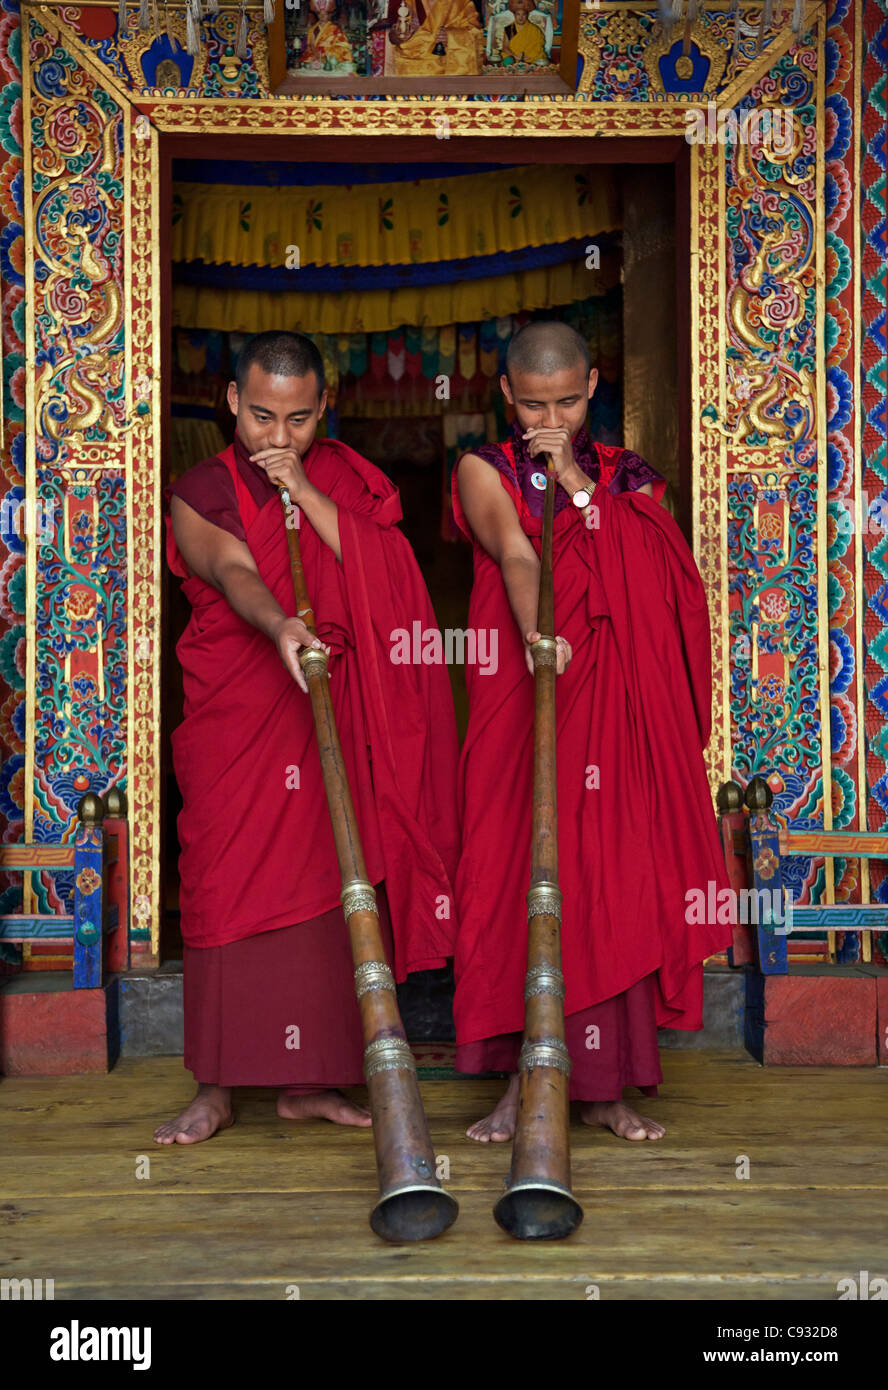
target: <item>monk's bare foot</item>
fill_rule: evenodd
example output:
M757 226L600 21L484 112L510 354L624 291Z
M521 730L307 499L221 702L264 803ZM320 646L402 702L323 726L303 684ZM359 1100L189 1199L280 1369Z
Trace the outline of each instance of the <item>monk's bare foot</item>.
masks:
M500 1142L512 1139L515 1133L519 1085L519 1079L516 1074L510 1080L507 1090L491 1114L471 1126L466 1132L468 1137L481 1142Z
M583 1122L590 1125L597 1123L609 1128L618 1136L635 1141L647 1139L656 1140L661 1138L666 1132L664 1127L655 1121L641 1115L622 1101L584 1103L581 1107L581 1117Z
M280 1093L277 1100L277 1112L280 1117L295 1120L315 1118L324 1118L338 1124L366 1127L372 1124L371 1114L365 1107L352 1103L339 1090L321 1090L310 1094L296 1095Z
M189 1105L171 1121L162 1124L154 1132L155 1141L161 1144L182 1143L195 1143L208 1139L216 1132L231 1126L235 1122L231 1106L231 1089L214 1085L200 1084L195 1097Z

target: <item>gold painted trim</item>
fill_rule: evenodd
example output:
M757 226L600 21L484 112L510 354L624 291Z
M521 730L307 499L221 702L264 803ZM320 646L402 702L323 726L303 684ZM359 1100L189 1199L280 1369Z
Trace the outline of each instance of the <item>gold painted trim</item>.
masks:
M133 811L131 870L132 925L150 932L150 964L158 964L163 907L160 871L161 735L161 608L163 541L161 505L162 475L161 440L161 342L155 319L161 284L157 203L151 192L159 186L158 132L134 108L127 149L129 194L124 220L133 251L132 284L135 288L131 322L133 355L131 375L132 456L128 487L132 502L130 565L131 585L129 608L131 636L128 652L128 754L127 779ZM148 402L147 414L137 415L138 406Z
M152 642L153 740L152 779L156 792L153 805L151 859L155 906L152 912L152 952L159 960L160 916L165 906L161 900L160 863L161 729L161 669L162 623L161 605L158 601L153 608ZM160 333L152 334L152 456L158 460L153 469L153 551L154 559L153 582L154 593L160 597L162 589L162 559L164 536L162 516L162 476L160 462L161 424L161 390L162 370ZM152 212L156 203L153 199L149 228L151 239L151 270L156 303L160 303L161 275L159 245L159 229ZM160 180L158 132L151 128L151 179L153 188L159 188Z
M716 472L724 473L722 445L713 439L714 430L702 428L701 411L704 405L714 405L711 395L725 371L719 324L719 277L723 278L722 250L723 224L717 214L724 201L725 172L724 149L721 145L691 145L691 325L692 487L694 556L706 591L713 646L712 679L714 710L711 738L704 753L712 794L731 775L730 710L726 702L730 673L726 631L728 623L726 499L726 483Z
M493 139L516 134L556 140L585 133L622 138L686 134L685 114L694 103L602 104L558 97L501 104L479 101L463 101L456 105L454 97L406 98L368 102L336 101L321 97L283 98L271 102L241 101L232 98L138 97L132 98L140 110L144 109L160 130L171 133L274 134L309 136L345 134L364 137L434 135L436 118L446 113L450 136L469 135ZM571 126L555 124L568 106ZM553 119L551 126L544 121L549 114ZM368 118L367 104L374 108Z

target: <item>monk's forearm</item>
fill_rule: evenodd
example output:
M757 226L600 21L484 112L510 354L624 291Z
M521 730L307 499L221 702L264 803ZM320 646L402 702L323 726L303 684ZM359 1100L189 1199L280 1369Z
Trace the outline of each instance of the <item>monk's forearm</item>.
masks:
M246 621L267 635L271 640L275 640L279 626L286 619L286 615L259 575L245 566L234 563L222 567L214 576L218 586L232 608Z
M511 608L523 640L527 633L536 630L539 596L539 583L540 567L538 559L528 559L519 556L504 558L501 562L501 572Z
M296 503L304 512L314 530L333 551L337 559L341 564L342 558L338 518L338 507L329 497L307 481L305 486L299 493Z

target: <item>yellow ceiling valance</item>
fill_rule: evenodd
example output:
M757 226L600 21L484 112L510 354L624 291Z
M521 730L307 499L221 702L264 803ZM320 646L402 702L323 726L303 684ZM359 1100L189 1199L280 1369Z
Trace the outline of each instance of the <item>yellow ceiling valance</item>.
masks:
M298 248L298 265L374 266L446 261L546 245L619 229L619 199L609 169L535 165L487 173L378 184L268 187L183 183L174 184L172 260L243 266L284 267L295 259L292 248Z
M284 330L332 334L387 331L405 324L424 328L470 322L564 304L602 294L619 281L619 260L614 253L602 258L600 270L589 270L581 257L560 265L483 279L427 287L334 294L323 292L303 294L216 289L179 285L173 289L173 322L177 326L249 333Z

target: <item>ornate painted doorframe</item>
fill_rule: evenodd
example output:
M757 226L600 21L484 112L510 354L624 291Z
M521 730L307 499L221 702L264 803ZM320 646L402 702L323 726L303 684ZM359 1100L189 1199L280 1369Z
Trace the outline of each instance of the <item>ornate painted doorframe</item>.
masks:
M622 4L583 13L581 47L585 66L577 97L510 101L277 99L263 94L267 68L261 40L251 69L231 64L225 13L212 21L215 45L197 59L187 96L146 87L140 67L151 36L84 36L78 7L28 6L23 12L23 200L27 441L24 490L55 521L49 538L32 535L27 544L25 636L27 697L23 808L25 838L57 839L68 830L81 791L126 785L132 822L131 939L144 964L157 960L159 942L160 654L160 407L158 142L165 132L315 135L545 137L581 136L688 136L692 101L664 97L663 54L644 44L655 18ZM825 5L809 4L803 40L793 49L791 32L773 34L759 58L749 36L731 61L727 5L707 12L698 57L715 98L706 133L691 146L693 529L695 554L708 591L713 628L714 726L707 759L712 784L776 766L781 784L775 807L804 824L832 825L830 721L828 613L836 627L836 563L841 571L840 649L854 669L842 711L855 726L841 747L843 807L862 828L864 684L858 632L866 541L859 528L838 552L834 518L859 512L860 471L853 468L861 421L860 376L846 393L840 379L862 351L860 226L850 191L862 150L845 129L842 84L857 83L851 136L861 131L860 75L865 57L862 2L855 13L834 4L828 33ZM792 137L784 147L718 141L718 112L790 112ZM45 912L47 889L33 885Z

